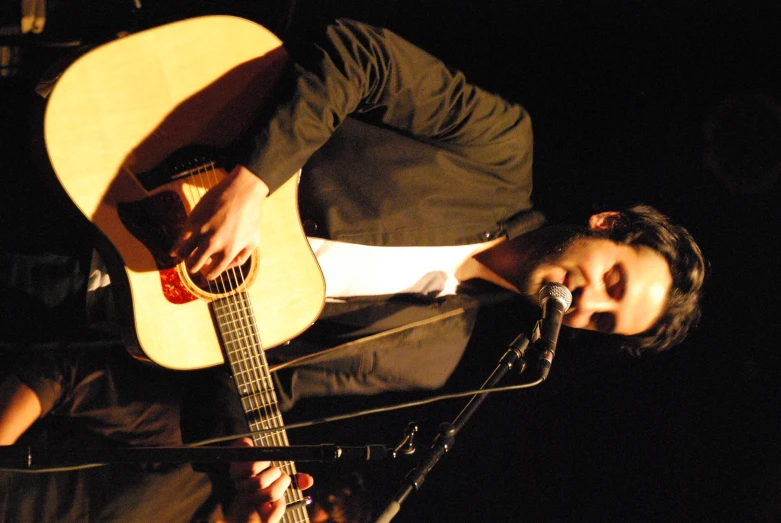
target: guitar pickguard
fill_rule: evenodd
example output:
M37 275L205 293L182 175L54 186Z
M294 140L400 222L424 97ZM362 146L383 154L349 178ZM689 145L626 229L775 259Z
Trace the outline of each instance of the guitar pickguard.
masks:
M182 304L198 299L185 286L176 267L178 260L169 255L170 248L181 232L187 217L184 203L175 191L163 191L147 198L131 202L118 202L117 207L118 215L125 228L148 249L153 256L160 275L160 280L165 298L171 303Z

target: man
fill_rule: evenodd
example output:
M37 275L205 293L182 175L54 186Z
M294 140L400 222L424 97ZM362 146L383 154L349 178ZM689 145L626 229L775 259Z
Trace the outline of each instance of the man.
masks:
M579 238L572 229L539 228L545 219L531 207L532 134L530 120L524 109L467 83L462 75L390 32L341 19L313 42L287 44L299 68L282 81L278 102L264 112L234 148L238 166L198 204L171 254L185 258L189 269L212 279L227 267L243 263L260 242L258 222L265 197L307 162L301 180L301 211L305 224L317 224L313 233L331 241L314 243L316 252L344 249L340 242L387 247L410 247L408 252L389 249L348 249L331 264L318 257L326 273L327 297L331 299L321 320L329 322L332 339L324 343L322 329L307 333L319 348L335 346L431 318L447 310L476 308L468 294L432 284L420 286L433 273L448 273L463 290L472 279L486 280L534 299L543 282L565 283L575 298L564 323L569 326L623 335L634 350L663 349L680 341L698 317L698 298L704 272L701 253L688 234L649 208L595 215ZM398 344L408 334L396 332L380 340L372 339L372 361L389 362L385 376L345 373L345 369L366 368L366 356L335 357L323 365L292 371L293 397L338 393L370 393L397 388L439 387L453 370L468 339L475 316L469 313L428 323L426 339L437 341L440 358L415 359ZM443 249L414 249L431 246L450 246L451 253L441 267L428 267L393 287L375 285L388 274L367 278L366 289L345 288L337 273L341 270L355 281L365 265L355 260L438 256ZM394 295L393 299L368 300L366 295ZM421 295L440 299L422 306ZM425 363L426 375L416 374ZM354 319L360 309L365 319ZM417 351L432 354L428 346Z
M302 217L325 273L328 304L319 322L279 357L302 356L276 376L285 409L301 397L440 387L452 373L466 348L480 305L520 293L533 298L545 282L560 282L573 291L574 303L565 319L566 325L620 335L636 350L662 349L681 341L698 315L697 303L703 276L703 260L687 232L646 206L594 215L585 228L542 226L545 218L531 206L532 135L529 117L522 108L467 83L462 75L390 32L342 19L313 41L287 43L296 65L282 78L275 99L231 150L238 166L200 201L171 253L185 260L189 269L212 279L229 267L242 264L260 243L259 220L266 196L304 166L301 188ZM41 406L39 389L32 383L12 376L6 389L6 441L12 441L55 402ZM282 472L268 468L246 470L236 484L250 494L248 515L276 521L282 506L275 486L290 481Z

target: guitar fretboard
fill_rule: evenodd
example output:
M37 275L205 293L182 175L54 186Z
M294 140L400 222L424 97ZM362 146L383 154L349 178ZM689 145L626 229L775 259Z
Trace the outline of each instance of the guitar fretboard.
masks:
M238 292L211 302L211 307L223 345L226 359L230 367L249 428L253 431L282 427L283 423L267 362L263 349L249 296L243 292ZM280 429L253 435L253 440L256 446L285 446L289 445L285 429ZM295 523L310 522L305 507L286 511L283 521L287 523ZM300 490L292 486L285 492L286 503L293 503L304 498ZM292 477L296 471L293 462L273 462Z

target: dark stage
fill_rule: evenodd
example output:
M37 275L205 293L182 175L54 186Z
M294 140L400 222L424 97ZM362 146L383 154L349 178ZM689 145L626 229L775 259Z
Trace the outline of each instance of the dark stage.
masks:
M781 414L778 408L781 361L773 338L781 332L772 312L778 309L781 150L781 67L780 4L769 1L591 1L447 2L440 0L381 2L363 0L282 2L258 8L255 2L172 2L141 0L141 10L128 1L50 0L47 26L41 35L0 35L0 40L18 55L17 66L6 66L1 78L3 190L0 194L3 251L69 250L80 244L77 227L62 219L49 197L39 193L35 139L28 139L27 125L37 107L32 87L47 66L71 53L71 42L98 43L118 32L201 14L230 13L257 20L282 36L339 15L391 28L465 73L470 81L527 107L535 129L535 203L555 221L579 220L592 211L638 202L651 204L689 228L710 263L701 325L682 345L663 355L636 360L602 347L602 339L565 332L549 380L535 391L502 393L489 397L421 488L409 498L395 520L473 522L781 521ZM420 423L419 444L431 443L440 422L452 420L464 402L454 401L290 432L291 442L392 443L410 420ZM492 330L489 318L468 355L446 387L447 392L478 387L517 333ZM412 463L406 461L360 465L378 508L390 499ZM286 420L295 421L420 397L401 394L390 398L301 403ZM3 305L4 326L26 314ZM0 9L5 26L14 23L15 9ZM298 468L330 475L329 464Z

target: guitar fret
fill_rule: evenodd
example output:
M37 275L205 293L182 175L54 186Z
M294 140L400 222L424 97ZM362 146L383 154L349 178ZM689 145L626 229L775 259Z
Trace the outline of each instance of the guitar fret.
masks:
M287 442L280 438L276 438L264 437L266 438L261 437L253 440L257 446L270 446L283 447L287 446Z
M235 342L233 343L226 343L226 350L233 361L237 363L242 362L250 361L254 359L258 359L265 360L265 355L254 350L251 345L243 344L239 345Z
M265 385L258 390L249 391L243 392L243 395L256 394L272 386L273 383L267 374L258 375L256 371L252 369L245 369L237 368L234 372L234 378L240 386L239 389L254 385Z
M257 435L258 438L264 439L277 438L286 439L286 433L279 423L268 423L254 419L249 421L250 429L254 431L264 430L268 430L268 432L264 432ZM265 420L274 421L274 417L266 417ZM280 417L276 415L276 421L281 421Z
M287 446L288 443L281 432L277 431L276 433L274 432L268 433L263 436L259 436L254 442L260 446Z
M230 329L226 329L223 334L225 338L226 343L235 342L248 341L252 343L256 343L258 341L253 332L248 332L249 328L248 326L241 326Z
M249 301L246 295L237 294L233 294L230 298L235 298L233 302L229 303L225 302L221 303L214 302L215 306L217 312L225 311L246 310L250 307Z
M232 372L236 386L241 396L244 397L261 394L265 392L275 396L273 392L273 382L268 372L263 372L251 367L249 368L238 364L232 367ZM257 363L253 361L251 365Z
M229 343L237 341L248 341L254 344L259 342L259 340L253 324L247 323L234 318L218 317L218 321L223 325L222 334L226 343Z
M229 321L232 319L242 319L242 315L247 313L249 311L248 304L238 304L228 307L224 307L221 309L216 311L217 314L223 318Z
M261 380L254 376L248 375L248 371L241 371L237 372L234 372L233 377L240 395L244 397L248 396L257 395L263 393L273 382L268 378Z
M243 304L242 305L234 306L227 309L214 311L220 320L229 323L247 320L247 316L251 311L247 305Z
M270 411L276 412L278 405L275 395L261 392L240 398L246 414L253 414L258 413L252 417L257 419L262 410L267 417Z
M223 332L227 342L245 340L249 340L254 343L258 342L256 335L252 330L252 325L240 325L230 328L226 328Z

